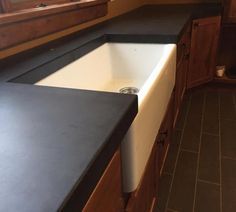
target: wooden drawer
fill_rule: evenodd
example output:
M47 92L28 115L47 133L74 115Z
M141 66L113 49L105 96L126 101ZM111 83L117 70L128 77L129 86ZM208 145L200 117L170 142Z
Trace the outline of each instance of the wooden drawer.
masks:
M121 174L121 164L120 151L117 151L113 157L99 182L91 196L88 201L83 210L83 212L103 212L107 211L112 212L123 212L124 210L124 203L123 199L122 186L121 181L122 183Z

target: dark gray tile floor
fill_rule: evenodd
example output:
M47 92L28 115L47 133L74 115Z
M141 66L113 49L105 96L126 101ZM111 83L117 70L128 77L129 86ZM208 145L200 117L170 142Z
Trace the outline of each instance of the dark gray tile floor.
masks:
M186 95L183 102L172 141L167 158L165 163L160 181L157 212L236 212L236 87L224 88L220 86L208 85L190 91Z

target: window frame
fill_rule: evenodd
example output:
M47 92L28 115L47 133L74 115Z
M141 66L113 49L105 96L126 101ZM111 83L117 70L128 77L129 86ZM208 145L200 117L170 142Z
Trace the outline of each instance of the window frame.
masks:
M13 3L9 0L0 0L2 5L2 9L4 13L12 12L21 10L30 9L40 7L39 5L41 4L45 4L47 6L60 4L64 3L68 3L72 1L70 0L31 0L15 3Z
M0 14L0 51L23 43L43 37L72 27L92 20L106 16L108 13L108 4L109 0L81 0L67 3L51 5L46 7L38 8L33 8Z
M46 8L51 6L55 6L63 4L70 4L77 3L81 5L84 4L90 4L94 2L99 2L99 0L29 0L21 2L13 3L12 4L11 0L0 0L0 15L6 13L10 13L23 11L38 8Z
M43 4L47 6L68 3L72 2L74 0L30 0L22 2L14 3L11 2L11 0L1 0L2 4L2 8L4 13L13 12L21 10L30 9L40 7L40 4Z

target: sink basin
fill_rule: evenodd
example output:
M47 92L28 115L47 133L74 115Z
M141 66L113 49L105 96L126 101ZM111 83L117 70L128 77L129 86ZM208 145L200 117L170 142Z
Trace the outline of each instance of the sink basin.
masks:
M175 82L176 56L176 44L137 44L115 43L106 43L98 48L70 64L41 80L36 83L36 85L91 90L113 92L119 92L123 87L134 88L138 96L139 111L135 119L122 142L121 148L122 158L123 188L125 192L131 192L136 189L142 176L162 120L166 111L167 107Z

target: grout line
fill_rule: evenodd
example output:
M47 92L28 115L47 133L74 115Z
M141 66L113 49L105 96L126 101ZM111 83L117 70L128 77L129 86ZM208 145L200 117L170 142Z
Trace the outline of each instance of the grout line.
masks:
M198 178L197 181L199 182L203 182L203 183L215 185L220 186L220 183L210 182L212 181L203 180Z
M223 196L222 189L222 159L221 154L222 156L221 141L222 143L221 138L221 119L220 115L221 111L221 101L220 94L218 91L218 108L219 124L219 160L220 176L220 212L222 212L223 209L222 204L223 206L222 199L222 194Z
M187 107L186 111L187 110L185 115L184 120L183 128L181 133L181 137L180 139L178 151L174 167L172 178L169 190L168 197L166 202L165 211L169 208L168 207L170 199L172 189L175 175L176 173L177 165L180 153L180 150L183 138L184 132L186 127L187 119L189 112L191 104L191 96L189 97L189 101Z
M181 148L180 147L180 151L192 153L198 154L199 152L192 150Z
M222 159L232 160L235 161L236 159L236 158L234 158L222 155L221 158Z
M206 99L206 94L204 91L203 103L202 107L201 122L200 135L199 144L199 148L198 152L200 153L198 153L197 164L196 175L195 184L194 195L193 206L192 211L194 212L195 210L196 201L197 187L197 182L199 171L200 158L201 148L202 142L203 128L203 124L205 111Z
M219 135L217 134L210 133L203 131L203 134L206 135L217 137L219 137Z

